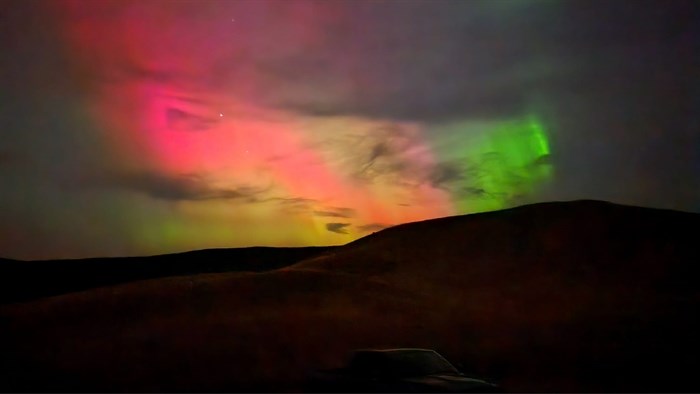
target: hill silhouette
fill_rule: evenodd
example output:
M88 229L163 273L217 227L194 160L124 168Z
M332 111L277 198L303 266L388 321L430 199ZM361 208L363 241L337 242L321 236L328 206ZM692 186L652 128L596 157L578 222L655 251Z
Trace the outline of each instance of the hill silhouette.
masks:
M163 255L135 257L97 258L33 261L24 261L0 259L0 277L3 283L0 289L0 304L25 301L72 292L133 281L175 276L244 271L258 272L276 269L293 264L307 258L332 250L334 247L306 247L292 248L250 247L248 248L210 249Z
M594 200L535 204L501 211L444 218L396 226L277 270L262 272L233 272L144 280L0 307L0 381L5 391L298 391L310 370L340 366L349 349L379 347L434 348L472 373L495 380L508 391L700 391L700 384L694 377L698 366L700 317L700 292L696 285L700 253L693 230L700 224L699 214L618 205Z
M394 283L422 285L431 282L460 285L476 285L485 281L501 281L543 274L560 274L580 280L617 280L622 275L656 275L664 261L668 264L687 262L698 254L692 227L698 224L700 215L675 211L626 206L597 201L585 200L575 202L534 204L500 211L435 219L396 226L358 240L332 252L299 263L295 268L310 268L391 278ZM683 264L680 272L667 272L674 287L691 280L684 270L694 270L694 265Z

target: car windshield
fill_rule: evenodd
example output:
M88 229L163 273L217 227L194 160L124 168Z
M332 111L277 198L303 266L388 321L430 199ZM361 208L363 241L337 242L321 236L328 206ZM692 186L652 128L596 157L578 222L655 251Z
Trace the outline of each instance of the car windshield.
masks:
M436 352L420 351L398 351L396 352L385 352L361 353L357 354L353 360L351 367L355 372L364 375L377 377L381 376L390 377L405 377L420 376L443 373L458 373L458 371L445 359Z

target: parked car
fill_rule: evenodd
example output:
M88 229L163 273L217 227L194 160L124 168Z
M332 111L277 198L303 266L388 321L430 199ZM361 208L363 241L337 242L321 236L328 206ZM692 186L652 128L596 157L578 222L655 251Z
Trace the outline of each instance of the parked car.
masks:
M311 377L307 390L313 392L463 392L502 392L498 386L483 380L466 376L455 368L452 364L434 350L425 349L403 348L401 349L373 349L357 350L352 353L345 367L335 369L318 371Z

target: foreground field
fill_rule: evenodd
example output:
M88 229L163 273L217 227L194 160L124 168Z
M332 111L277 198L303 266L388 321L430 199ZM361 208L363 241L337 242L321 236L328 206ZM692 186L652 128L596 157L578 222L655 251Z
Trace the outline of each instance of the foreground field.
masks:
M432 220L394 227L287 267L266 272L204 274L138 281L0 307L0 379L6 391L300 391L311 370L339 366L350 349L371 347L432 347L470 372L494 380L510 391L699 391L700 385L693 377L698 365L700 293L696 285L699 250L689 229L700 224L699 215L586 201L526 206L505 211Z

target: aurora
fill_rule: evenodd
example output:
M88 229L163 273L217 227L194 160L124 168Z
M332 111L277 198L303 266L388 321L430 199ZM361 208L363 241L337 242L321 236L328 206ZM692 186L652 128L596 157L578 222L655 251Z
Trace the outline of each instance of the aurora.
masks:
M649 26L655 14L643 6L625 11L625 21L600 28L601 21L576 2L521 1L517 5L491 1L450 2L417 0L377 2L298 0L226 1L120 1L59 0L40 2L12 2L4 16L2 114L4 138L0 147L0 256L27 259L146 255L215 247L339 245L400 223L501 209L534 202L585 198L693 211L699 200L696 118L689 109L698 101L683 54L688 53L684 26L695 26L669 17ZM629 31L641 31L640 45Z
M453 166L452 170L454 181L450 185L451 196L457 213L469 213L500 209L509 206L519 200L526 199L551 178L553 170L550 147L545 127L533 114L521 119L485 122L459 122L437 127L434 133L447 136L438 143L436 149L441 157Z

